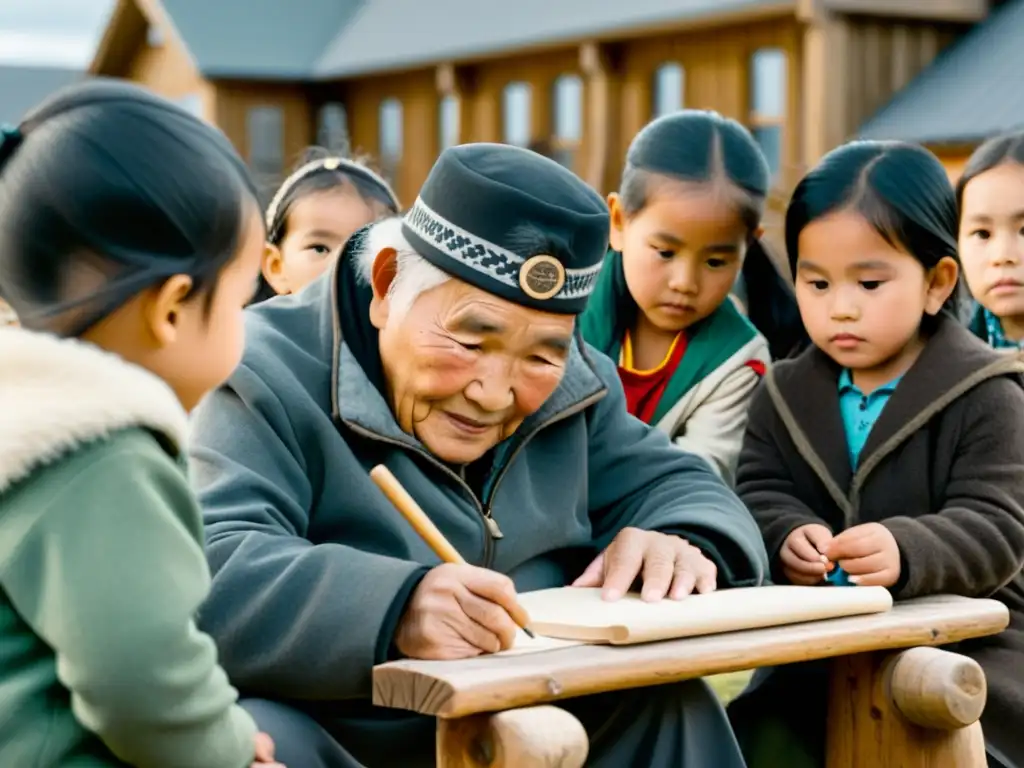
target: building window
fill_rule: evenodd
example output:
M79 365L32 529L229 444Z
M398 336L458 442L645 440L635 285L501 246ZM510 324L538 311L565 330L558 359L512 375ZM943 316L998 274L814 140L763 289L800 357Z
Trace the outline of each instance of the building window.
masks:
M654 73L653 103L652 107L653 117L659 117L683 109L685 101L685 72L683 67L677 63L672 62L661 65Z
M520 82L513 82L506 86L503 93L502 115L503 121L503 141L509 144L526 147L531 141L531 88L528 83Z
M191 93L175 99L175 103L197 118L204 119L204 112L202 98L201 94L197 93Z
M265 105L248 109L247 117L247 132L249 152L249 164L255 176L262 182L274 182L279 179L284 169L284 115L282 107Z
M575 170L576 160L583 132L583 110L584 98L583 83L580 77L573 75L562 75L555 80L553 88L554 112L554 140L552 144L553 158L570 170Z
M446 95L441 99L439 107L439 131L440 149L443 150L456 145L461 142L460 109L460 102L457 95Z
M378 126L379 162L384 174L394 187L398 186L398 176L403 154L403 109L402 104L397 98L388 98L381 102L379 108Z
M146 43L149 48L159 48L163 46L165 39L163 31L161 27L150 24L146 30Z
M338 102L329 102L320 107L317 119L317 144L326 149L341 154L347 154L350 147L347 120L347 115L344 105Z
M751 56L749 77L750 89L750 111L749 122L752 133L765 155L773 174L778 173L782 165L784 128L787 105L787 60L785 52L776 48L761 48Z

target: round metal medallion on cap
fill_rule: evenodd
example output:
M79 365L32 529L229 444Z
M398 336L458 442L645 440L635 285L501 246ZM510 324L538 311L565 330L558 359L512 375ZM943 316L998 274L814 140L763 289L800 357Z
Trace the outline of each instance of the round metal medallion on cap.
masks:
M558 294L565 283L565 270L561 262L549 255L536 255L525 262L519 271L519 281L521 289L530 297L537 300L547 300Z

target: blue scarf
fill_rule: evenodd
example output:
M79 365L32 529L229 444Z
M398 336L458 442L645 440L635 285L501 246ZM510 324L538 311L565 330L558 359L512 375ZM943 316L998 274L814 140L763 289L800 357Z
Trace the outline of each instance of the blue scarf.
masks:
M1024 342L1019 342L1008 339L1005 334L999 320L996 316L986 309L982 309L984 320L987 339L990 346L996 349L1024 349Z

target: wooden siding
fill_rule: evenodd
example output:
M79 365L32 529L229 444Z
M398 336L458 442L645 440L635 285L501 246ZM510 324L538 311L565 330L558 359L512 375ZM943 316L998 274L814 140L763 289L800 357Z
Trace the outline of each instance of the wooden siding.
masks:
M344 103L348 119L348 129L353 152L370 154L392 183L403 205L411 205L436 158L440 141L439 97L434 69L417 71L395 76L373 77L339 85L335 95ZM393 98L401 103L401 158L395 173L382 160L380 113L382 103Z
M860 126L918 74L966 28L962 25L854 16L844 17L825 14L810 21L803 32L803 96L805 100L803 165L808 168L830 149L852 138Z
M961 147L930 147L942 163L946 170L952 184L956 184L961 176L968 161L975 147L971 146L965 146Z
M161 45L153 46L147 43L144 34L129 62L123 77L141 84L170 99L200 98L202 106L202 115L206 120L216 121L214 90L198 72L187 53L181 47L174 38L167 36Z

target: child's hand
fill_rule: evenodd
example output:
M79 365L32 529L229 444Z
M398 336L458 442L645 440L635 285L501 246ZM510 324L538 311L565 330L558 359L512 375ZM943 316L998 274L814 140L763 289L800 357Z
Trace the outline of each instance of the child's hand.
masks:
M901 574L900 553L898 545L891 532L884 526L878 523L866 523L848 529L833 538L826 548L825 553L830 560L837 562L849 576L852 583L862 586L875 586L892 587L897 583Z
M783 544L780 554L784 575L792 584L810 586L821 583L824 579L827 571L828 558L823 553L833 538L832 532L825 526L820 524L809 524L800 527L791 532Z
M270 766L273 768L286 768L283 764L278 763L274 761L275 746L271 738L268 734L260 732L256 734L255 741L255 760L250 768L256 768Z

